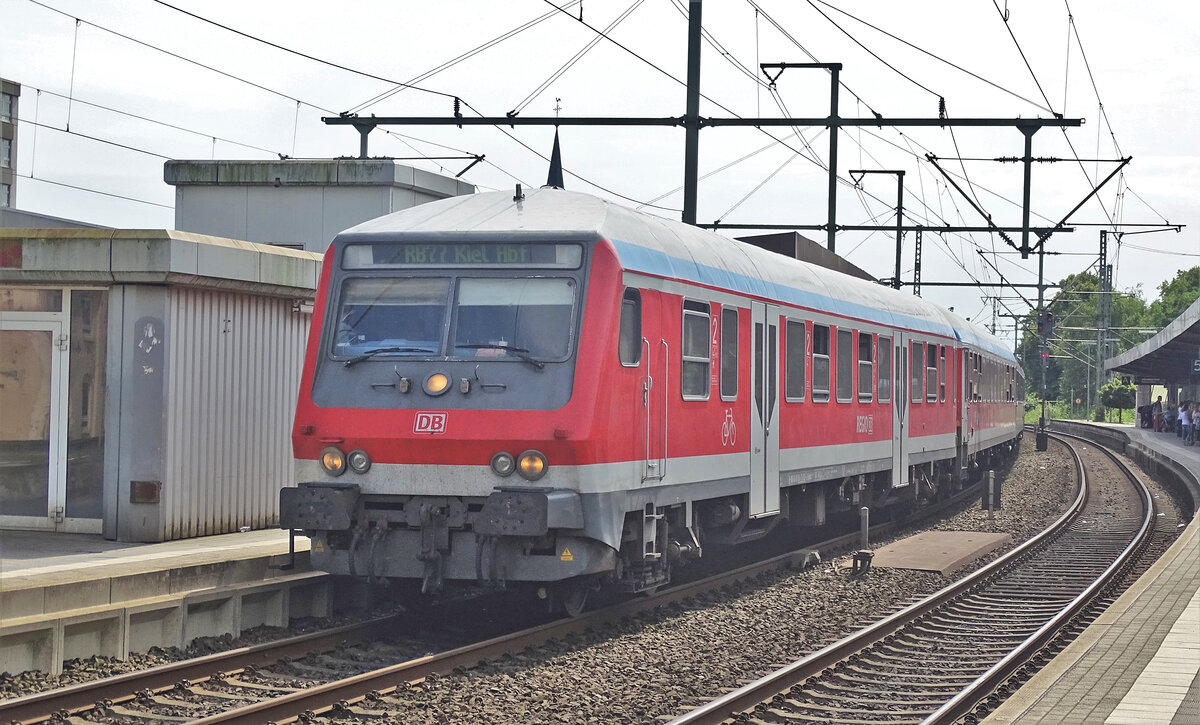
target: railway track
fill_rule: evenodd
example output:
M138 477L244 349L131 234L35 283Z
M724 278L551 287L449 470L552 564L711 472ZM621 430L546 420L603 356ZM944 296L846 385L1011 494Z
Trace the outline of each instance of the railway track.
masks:
M329 630L234 650L0 702L0 723L173 722L229 723L289 722L303 714L353 710L358 704L423 678L435 676L621 620L647 610L705 595L780 569L799 568L819 559L818 552L826 558L857 548L861 535L856 532L662 591L651 597L638 598L589 612L578 618L562 620L495 635L477 626L461 636L471 642L446 648L436 654L418 656L377 644L423 627L421 619L406 615L390 616ZM975 486L906 520L882 523L870 529L872 539L888 536L895 528L930 518L979 497L981 486ZM464 607L462 617L472 616Z
M968 716L1015 672L1041 650L1128 566L1153 529L1154 511L1149 492L1121 460L1092 443L1076 444L1056 435L1073 450L1081 484L1076 502L1053 527L968 577L847 638L671 721L673 725L727 722L944 723Z

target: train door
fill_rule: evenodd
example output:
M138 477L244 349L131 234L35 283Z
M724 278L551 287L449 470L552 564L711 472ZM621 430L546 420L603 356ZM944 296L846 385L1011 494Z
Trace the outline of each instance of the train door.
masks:
M644 445L644 457L642 475L642 482L661 481L665 477L667 464L667 408L669 392L669 347L663 334L668 327L666 306L662 304L662 298L656 294L648 294L645 299L643 335L641 339L643 372L641 386L643 422L641 426Z
M893 366L894 382L893 389L892 464L892 487L906 486L909 482L908 451L908 419L910 400L909 391L909 336L898 331L893 338L894 349Z
M956 358L958 362L958 376L957 384L959 389L958 398L957 422L958 454L956 475L962 479L966 479L969 456L970 430L969 415L971 405L970 398L970 381L969 377L972 364L971 354L965 347L956 352Z
M749 515L753 517L778 514L780 501L779 486L779 357L778 330L781 311L778 306L752 302L752 353L751 358L753 399L751 409L750 431L751 473Z

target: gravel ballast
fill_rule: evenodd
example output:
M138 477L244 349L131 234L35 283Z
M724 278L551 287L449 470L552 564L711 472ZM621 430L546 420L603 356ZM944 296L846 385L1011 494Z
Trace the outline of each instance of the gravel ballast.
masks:
M643 723L679 712L761 676L783 664L794 661L884 615L945 586L951 580L934 573L873 568L866 578L851 579L843 568L828 561L821 566L684 605L674 605L584 639L554 643L511 657L488 662L461 674L435 678L397 692L368 708L386 710L393 718L412 723L483 722L562 723ZM1018 545L1059 517L1073 498L1073 462L1064 448L1053 444L1047 452L1036 452L1030 439L1004 481L1002 506L991 521L976 501L962 512L930 528L1010 533ZM1003 548L967 568L979 567L1007 550Z

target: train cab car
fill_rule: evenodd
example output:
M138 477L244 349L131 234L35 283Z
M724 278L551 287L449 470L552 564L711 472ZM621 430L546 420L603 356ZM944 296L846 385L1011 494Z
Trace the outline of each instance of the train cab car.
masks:
M822 527L833 514L865 504L914 503L967 474L971 461L1018 435L998 411L965 401L972 353L1015 370L1015 360L988 333L916 297L751 247L690 226L635 212L582 193L545 189L450 198L373 220L337 235L324 258L293 432L297 485L281 492L281 526L310 534L313 566L339 574L411 580L432 591L451 581L482 585L536 584L577 609L588 589L607 584L635 593L668 583L672 568L700 556L705 548L758 539L780 523Z

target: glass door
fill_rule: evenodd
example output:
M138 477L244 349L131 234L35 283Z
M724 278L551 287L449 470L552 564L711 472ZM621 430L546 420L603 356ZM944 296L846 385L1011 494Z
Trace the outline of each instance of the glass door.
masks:
M0 321L0 409L4 412L0 419L0 527L58 530L65 521L65 442L63 378L66 342L62 334L62 322L55 320L7 320Z

